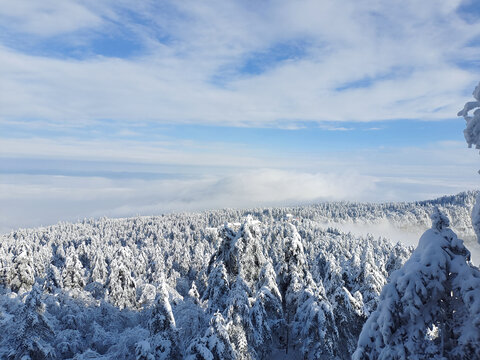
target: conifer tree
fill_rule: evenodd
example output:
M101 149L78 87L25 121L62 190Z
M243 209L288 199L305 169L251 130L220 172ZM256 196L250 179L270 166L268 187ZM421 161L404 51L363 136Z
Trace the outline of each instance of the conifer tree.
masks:
M9 360L42 360L55 359L55 353L52 345L55 334L50 324L44 315L45 311L45 306L41 300L42 292L39 285L35 284L25 299L25 303L20 312L18 319L18 326L15 341L13 348L8 357Z
M150 343L155 359L180 359L181 357L180 351L178 347L179 343L178 334L176 327L175 319L172 310L168 297L168 292L163 281L158 289L158 293L153 307L149 324L150 338Z
M63 284L62 277L60 271L55 265L51 264L47 267L47 269L45 283L46 289L52 293L53 293L57 290L63 288Z
M258 222L248 216L242 225L235 229L235 225L226 225L221 229L220 234L222 241L217 251L212 257L207 271L208 275L208 285L203 298L208 301L208 312L212 318L210 336L221 329L220 323L225 324L226 336L222 338L224 342L228 342L231 349L237 358L245 359L256 356L256 348L265 351L265 345L257 340L267 336L260 335L257 331L262 331L258 326L254 327L251 322L253 297L262 268L266 260L260 244L261 229ZM194 347L200 349L202 341L201 339L196 342ZM218 311L222 313L221 322L219 315L214 315ZM255 313L258 321L259 312Z
M155 358L151 351L150 343L148 341L144 340L137 343L135 349L135 360L155 360Z
M313 280L308 268L303 246L300 235L293 224L287 223L285 230L285 260L280 272L280 281L284 294L284 306L287 324L286 345L286 352L292 346L300 348L306 359L312 359L324 357L335 359L338 353L338 334L332 309L321 283L317 286Z
M299 297L305 285L304 280L309 277L305 266L306 263L304 251L300 236L296 228L293 224L287 223L284 230L285 240L283 245L285 257L281 263L278 276L279 276L280 288L282 295L284 314L286 319L285 338L286 351L288 352L288 348L294 344L292 337L292 326L299 303Z
M91 262L91 267L90 282L97 282L104 285L107 283L108 275L107 264L106 266L105 258L102 252L98 251L95 255L92 264Z
M79 259L77 254L74 250L70 250L66 256L65 265L62 274L63 286L67 289L81 289L85 286L84 271L82 264Z
M449 227L449 219L437 209L432 216L432 227L423 234L415 251L403 267L392 274L389 282L382 291L377 309L371 315L362 329L354 359L467 359L480 358L480 270L470 264L470 253Z
M254 345L249 341L253 329L250 320L250 302L251 292L247 285L240 276L238 276L231 289L226 311L227 332L233 348L238 359L249 359L251 355L256 359L256 354L255 349L250 345Z
M113 304L121 309L126 308L133 308L136 303L136 285L131 273L132 266L130 266L132 258L131 250L122 246L115 254L110 266L111 268L108 286L108 294Z
M205 312L196 287L195 282L192 282L192 286L184 300L175 307L174 312L175 310L174 316L176 321L177 327L181 341L185 344L190 344L192 340L205 330L206 327Z
M232 344L228 332L227 325L224 318L220 312L217 312L211 317L210 324L204 336L196 338L190 345L187 351L186 360L233 360L238 358Z
M250 313L250 323L251 329L250 340L257 353L259 358L266 358L268 354L274 346L280 348L285 347L285 340L284 335L285 323L281 295L276 282L276 275L271 263L267 262L264 266L260 274L254 301Z
M298 306L293 323L292 334L293 340L299 344L305 359L320 359L325 358L332 359L339 359L337 349L339 341L338 333L332 308L325 296L323 287L320 283L318 287L310 285L303 289L299 297Z
M220 231L221 243L218 249L211 259L209 265L208 274L214 268L221 264L225 267L227 280L233 283L239 274L246 283L250 289L253 289L263 265L266 260L260 243L261 231L259 222L248 215L240 227L236 230L234 225L230 224L226 224Z
M210 313L214 313L218 311L223 311L226 307L230 287L228 279L227 271L224 264L222 262L216 266L210 268L209 274L207 280L207 288L204 294L203 300L208 300L208 310Z
M35 275L33 267L31 265L33 261L30 247L26 244L22 244L13 260L13 266L9 275L10 278L9 283L12 290L20 294L30 290L32 286L35 282Z

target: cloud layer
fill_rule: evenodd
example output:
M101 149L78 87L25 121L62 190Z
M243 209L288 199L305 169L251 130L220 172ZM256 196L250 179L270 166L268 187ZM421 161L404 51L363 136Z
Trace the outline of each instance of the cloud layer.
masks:
M450 119L480 74L478 70L480 23L466 16L459 0L440 3L436 1L346 1L340 7L336 1L263 2L225 1L140 2L108 1L104 2L48 1L33 5L32 1L23 0L14 2L5 1L0 12L5 34L0 40L0 64L2 83L0 102L0 119L45 119L49 121L81 123L100 119L258 126L277 126L285 122L362 121L393 119ZM105 51L116 47L115 57Z
M464 149L457 145L438 144L432 149L409 149L359 153L349 159L339 156L315 163L312 159L305 159L294 166L287 161L282 168L268 168L256 165L251 167L234 166L237 159L231 155L232 167L211 163L209 167L192 165L168 166L160 162L146 163L125 163L112 161L92 162L66 160L67 166L63 161L13 158L9 161L3 160L3 169L8 169L0 177L0 231L4 232L19 227L28 227L51 224L61 221L74 221L85 217L151 215L174 211L194 211L229 207L237 208L296 205L333 200L364 201L407 201L433 198L441 194L452 194L477 187L477 177L472 170L475 166L476 154L469 160L465 158L455 166L448 165L456 158L461 160ZM429 166L410 164L413 156L419 153L431 159ZM258 158L258 164L266 163L269 158ZM444 159L448 156L452 158L445 164ZM183 155L188 159L188 153Z
M87 177L44 175L26 175L4 176L0 185L1 217L0 230L4 232L22 226L34 226L52 224L60 220L75 220L87 217L113 216L118 217L158 214L174 211L195 211L215 208L273 206L300 204L315 201L338 199L354 199L373 189L375 179L355 174L344 176L331 174L292 172L268 169L260 169L222 176L204 176L193 178L156 179L152 180L138 179L111 179L95 177Z

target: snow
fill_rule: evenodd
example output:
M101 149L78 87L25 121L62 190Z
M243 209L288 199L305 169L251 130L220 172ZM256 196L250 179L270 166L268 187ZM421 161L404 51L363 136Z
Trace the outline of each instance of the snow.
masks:
M480 82L474 90L473 95L476 101L466 103L464 107L457 115L459 116L463 116L466 122L466 127L464 131L464 137L469 147L475 146L476 149L480 149ZM473 228L477 236L478 241L480 244L480 207L479 196L477 200L472 212L472 220ZM473 117L469 114L473 109Z
M476 101L467 102L462 110L458 112L458 116L463 116L466 122L466 127L464 133L465 139L469 147L475 145L476 149L480 149L480 82L474 90L473 95ZM469 114L473 109L473 117Z
M377 307L382 289L409 257L412 249L372 235L369 230L376 227L379 234L388 230L408 233L409 229L430 226L429 214L439 205L450 215L452 229L474 237L469 215L476 194L468 193L427 202L406 204L382 204L334 203L292 208L234 210L113 220L106 218L37 229L21 230L2 236L0 243L0 292L0 316L3 332L0 341L0 359L27 348L32 337L19 341L18 334L27 315L41 325L35 345L45 353L55 354L53 358L100 359L222 358L347 359L356 349L358 337L367 318ZM462 322L459 340L463 348L476 339L475 328L478 322L478 280L459 262L451 262L459 279L454 285L468 306L469 321ZM405 295L402 300L420 304L414 294L420 294L419 299L441 289L441 281L427 285L410 275L397 282ZM418 252L430 251L430 232L450 234L452 251L457 252L464 248L462 242L442 227L427 233L420 241ZM418 268L428 277L438 276L441 261L415 255L416 263L429 264ZM433 323L426 329L432 342L442 329ZM343 231L337 227L358 225L362 231ZM385 336L390 331L388 327L379 327Z
M357 349L353 359L373 358L386 359L401 358L409 354L423 354L429 357L455 359L461 353L463 358L480 358L480 270L470 264L470 252L464 247L463 243L449 227L450 221L444 213L438 209L432 215L432 227L423 234L415 251L403 267L393 273L387 285L383 288L378 306L366 322L360 335ZM437 330L439 336L424 336Z
M291 348L289 348L287 353L284 349L274 349L271 354L268 360L303 360L304 358L301 352L298 350Z

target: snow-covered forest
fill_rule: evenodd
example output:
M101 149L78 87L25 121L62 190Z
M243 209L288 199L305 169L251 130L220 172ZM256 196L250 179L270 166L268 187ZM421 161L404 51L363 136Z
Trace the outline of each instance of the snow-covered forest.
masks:
M392 321L402 322L401 314L391 314L401 308L399 304L385 303L380 294L390 275L408 260L414 249L386 239L341 232L337 226L343 224L371 224L385 222L406 233L412 228L424 230L432 226L430 216L434 215L432 236L447 236L455 254L465 260L468 252L446 224L462 238L472 242L475 237L470 218L476 194L470 192L423 202L375 204L349 203L326 203L301 207L211 211L198 213L115 219L105 218L32 229L22 229L1 236L0 247L1 280L0 313L0 359L274 359L349 359L354 352L359 360L374 353L369 335L364 335L357 350L358 339L363 326L371 314L366 334L389 332L377 324L388 313ZM408 281L415 283L408 269L418 269L419 263L436 268L446 267L439 263L429 264L419 255L390 280L409 287ZM423 325L432 327L428 339L422 339L423 346L434 356L439 338L434 336L438 328L431 318L422 318ZM462 315L471 321L458 326L470 327L465 347L478 357L470 343L477 340L476 323L465 308ZM461 279L480 278L478 269L468 265L469 276L465 271L452 284L451 293L460 286L472 286L472 280L461 284ZM425 279L433 279L438 272L425 272ZM400 291L390 283L390 292ZM472 296L466 287L461 294ZM438 282L431 281L431 286L439 288ZM442 209L442 215L435 215L438 207ZM446 301L439 294L435 301ZM381 312L375 312L380 300ZM456 339L467 336L455 333Z
M480 74L480 0L366 1L305 0L301 1L187 0L111 1L0 0L0 360L480 360L480 197L478 152L480 148L480 82L468 98Z

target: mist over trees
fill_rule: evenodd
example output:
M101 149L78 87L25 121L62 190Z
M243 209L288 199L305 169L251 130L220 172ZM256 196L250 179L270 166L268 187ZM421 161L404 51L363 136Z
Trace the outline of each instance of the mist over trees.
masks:
M451 227L466 236L474 237L469 217L476 193L470 192L431 201L392 204L329 203L302 207L212 211L195 214L175 214L153 217L88 220L75 224L65 223L37 229L22 229L2 236L0 247L1 274L0 321L3 331L0 341L0 358L13 359L188 359L269 359L279 355L307 359L349 359L356 349L359 335L367 319L375 313L382 289L393 272L401 267L413 250L385 239L344 233L335 228L335 223L372 223L387 221L399 229L411 226L430 227L430 215L440 206L451 219ZM469 287L458 290L458 296L469 296ZM462 313L468 318L469 307Z

